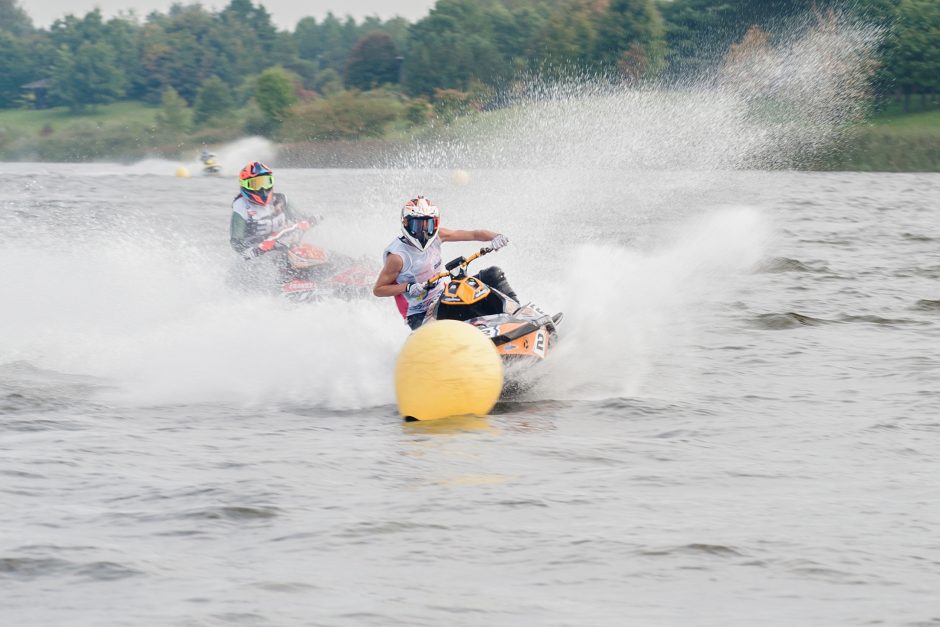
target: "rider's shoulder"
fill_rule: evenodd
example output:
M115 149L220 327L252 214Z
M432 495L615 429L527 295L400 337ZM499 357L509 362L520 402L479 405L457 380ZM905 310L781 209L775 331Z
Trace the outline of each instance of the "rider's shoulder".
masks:
M387 253L394 253L400 256L402 256L403 251L407 248L408 244L407 240L403 237L397 237L391 241L384 251Z
M258 212L258 206L252 203L242 195L239 195L233 199L232 206L233 212L237 213L247 219L249 215L252 215Z

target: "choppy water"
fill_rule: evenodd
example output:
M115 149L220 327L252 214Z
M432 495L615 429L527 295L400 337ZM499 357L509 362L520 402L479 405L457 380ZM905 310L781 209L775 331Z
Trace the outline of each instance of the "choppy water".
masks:
M596 173L579 188L549 190L524 172L470 172L470 184L458 187L445 172L281 170L277 184L299 205L326 216L320 236L349 251L377 254L395 233L398 203L413 191L427 193L443 207L445 225L502 229L513 240L499 260L520 293L552 310L566 310L563 344L542 383L524 400L500 405L491 418L406 425L396 415L390 368L407 331L388 301L294 307L227 286L230 180L174 178L157 162L149 173L117 166L4 165L5 175L27 184L3 201L4 245L0 252L0 614L8 625L783 625L940 624L940 463L940 355L940 177L932 175L741 173L701 186L702 175Z

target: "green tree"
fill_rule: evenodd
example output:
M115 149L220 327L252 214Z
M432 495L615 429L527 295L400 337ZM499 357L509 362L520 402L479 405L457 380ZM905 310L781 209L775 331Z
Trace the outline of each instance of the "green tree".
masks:
M916 94L922 95L922 108L926 108L928 96L940 93L940 5L934 0L903 0L899 6L897 22L890 35L885 54L886 76L884 80L903 96L904 110L909 111L911 107L911 97Z
M21 36L31 32L34 28L31 20L27 13L21 8L16 0L0 0L0 31L5 31L14 35Z
M720 62L731 44L742 39L752 25L770 33L790 32L793 19L831 9L844 13L851 12L865 22L883 25L892 24L900 0L854 0L850 3L843 0L721 0L672 0L658 4L665 21L668 63L674 73L696 73Z
M586 0L574 0L569 3L570 11L556 11L548 14L538 31L531 36L528 53L542 74L553 75L575 69L584 69L591 66L598 43L597 24L599 20L598 6Z
M662 18L652 0L611 0L607 10L599 16L598 33L595 56L604 69L615 69L621 74L636 77L657 72L661 68L665 52L664 27Z
M257 79L254 98L266 119L275 125L281 124L285 119L290 108L296 101L295 88L290 76L281 68L276 67L267 69L259 75Z
M232 110L235 105L231 90L220 78L213 76L203 83L195 99L193 120L195 124L202 124L221 117Z
M343 90L343 85L342 80L338 73L330 67L321 71L316 75L313 86L316 91L325 96L329 96Z
M399 78L399 52L392 38L386 33L379 31L375 31L363 36L353 48L348 58L346 68L346 85L362 90L368 90L386 83L397 83Z
M54 44L59 48L66 46L74 54L82 44L94 42L102 42L106 40L106 29L100 9L96 8L80 18L70 14L62 18L55 20L50 28L50 36Z
M183 134L188 131L190 125L189 121L190 117L186 102L172 87L167 87L164 91L161 98L161 107L155 116L156 130L162 136L171 138L175 141Z
M317 61L319 56L323 50L323 45L320 33L320 27L316 19L312 17L304 17L298 22L293 34L296 43L299 56L303 59Z
M281 130L281 137L289 141L305 141L331 139L353 139L361 137L382 137L388 125L400 116L402 105L397 99L381 92L373 92L365 94L349 91L341 91L327 98L323 98L295 107L290 113Z
M513 66L510 60L501 53L495 42L490 11L494 10L495 3L491 1L463 0L439 0L430 14L412 27L411 41L421 43L411 47L405 56L404 80L411 93L429 95L437 88L466 90L473 80L480 80L489 84L495 84L512 76Z
M78 111L89 105L95 105L111 102L124 95L126 80L121 69L116 62L116 56L112 48L104 43L83 43L73 55L64 45L60 50L59 59L53 71L50 91L53 96L68 106L73 111Z
M18 38L7 32L0 30L0 48L3 52L4 58L4 64L7 68L4 78L0 82L0 108L10 108L16 106L23 94L21 87L35 79L35 69L32 59L31 52L25 43Z

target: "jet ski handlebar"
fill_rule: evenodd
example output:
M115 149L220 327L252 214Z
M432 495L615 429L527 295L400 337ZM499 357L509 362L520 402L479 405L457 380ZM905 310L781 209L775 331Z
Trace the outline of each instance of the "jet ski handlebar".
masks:
M289 248L288 240L280 241L287 236L293 234L294 243L302 237L302 234L310 228L310 223L306 221L300 221L270 235L257 246L263 250L271 250L275 248Z
M482 256L493 252L493 248L485 247L468 257L459 257L452 260L445 265L446 271L432 277L425 284L428 291L439 281L450 276L457 277L463 274L469 264L473 261Z

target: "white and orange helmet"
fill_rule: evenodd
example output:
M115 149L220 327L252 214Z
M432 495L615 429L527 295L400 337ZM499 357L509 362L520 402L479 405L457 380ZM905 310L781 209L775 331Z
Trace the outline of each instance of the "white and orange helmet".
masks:
M403 236L420 250L425 250L428 246L438 235L440 215L439 209L423 196L419 196L407 202L402 209L401 216Z

